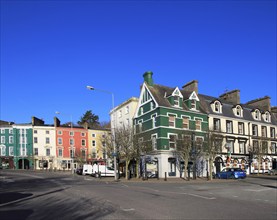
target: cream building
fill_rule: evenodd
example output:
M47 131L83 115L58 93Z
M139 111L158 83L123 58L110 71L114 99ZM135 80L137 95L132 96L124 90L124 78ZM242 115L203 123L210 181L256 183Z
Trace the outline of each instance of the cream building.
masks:
M111 124L112 128L118 128L123 126L128 127L133 127L133 120L138 103L138 98L134 97L131 98L121 104L117 106L110 112Z
M202 101L205 103L208 113L209 119L209 130L223 135L223 143L221 151L215 159L215 168L214 172L218 172L224 167L239 167L243 169L248 173L266 173L271 169L277 167L277 137L276 135L277 127L276 108L270 106L270 98L266 96L266 97L258 99L242 104L240 102L240 90L233 90L222 95L218 98L202 95L201 96Z
M56 146L56 138L55 127L52 125L45 125L43 121L34 117L32 117L33 137L33 149L34 165L34 169L38 170L43 169L53 169L57 168Z
M110 130L108 129L88 129L88 159L89 163L99 162L102 163L106 163L107 158L107 152L105 140L108 134L109 135L110 134Z

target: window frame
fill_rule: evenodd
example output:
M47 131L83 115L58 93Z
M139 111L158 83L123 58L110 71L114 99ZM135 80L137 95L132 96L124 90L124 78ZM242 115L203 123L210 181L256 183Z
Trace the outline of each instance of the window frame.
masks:
M233 132L233 121L229 120L226 120L226 133L232 134Z

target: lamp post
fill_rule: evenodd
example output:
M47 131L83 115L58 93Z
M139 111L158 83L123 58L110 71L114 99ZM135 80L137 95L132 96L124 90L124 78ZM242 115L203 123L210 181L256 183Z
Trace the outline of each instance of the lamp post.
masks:
M115 180L116 182L118 178L117 177L117 164L116 153L115 136L115 119L113 116L111 120L111 125L112 139L113 151L114 151L112 155L113 155L114 163L114 172ZM112 97L112 111L114 108L114 94L112 92L105 90L95 89L95 88L91 86L87 86L85 87L89 90L94 90L110 94Z

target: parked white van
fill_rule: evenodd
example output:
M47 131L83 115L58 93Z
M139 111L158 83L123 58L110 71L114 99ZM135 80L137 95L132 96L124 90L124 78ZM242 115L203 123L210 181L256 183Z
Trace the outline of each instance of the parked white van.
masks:
M83 167L82 175L91 175L93 172L93 166L90 164L84 164Z
M105 177L105 176L109 177L113 177L114 175L114 169L111 167L105 166L107 165L102 165L94 164L92 170L93 168L93 171L92 176L99 177L101 171L101 177Z

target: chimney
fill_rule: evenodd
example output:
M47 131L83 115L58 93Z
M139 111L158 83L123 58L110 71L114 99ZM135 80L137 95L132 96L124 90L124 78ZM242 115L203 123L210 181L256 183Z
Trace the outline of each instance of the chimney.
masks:
M59 127L60 125L60 120L56 117L54 117L54 127Z
M235 105L238 104L240 104L240 90L234 90L227 92L219 96L222 99Z
M277 120L277 106L272 106L271 109L271 114L273 114L276 118Z
M144 80L149 86L153 86L154 82L153 84L153 79L152 78L153 72L149 71L148 71L143 74Z
M264 96L266 97L255 99L256 100L252 100L246 103L247 105L255 107L265 111L271 111L270 101L270 97L268 96Z
M197 80L193 80L189 82L182 87L184 91L191 92L195 91L197 95L198 93L198 82Z
M44 121L33 116L32 119L32 126L43 125L44 125Z

